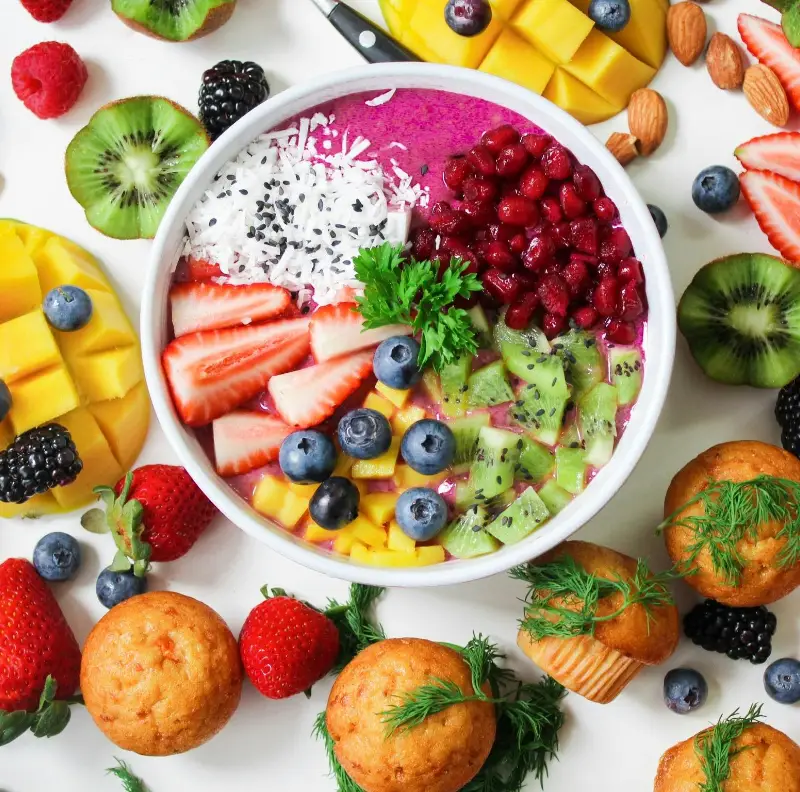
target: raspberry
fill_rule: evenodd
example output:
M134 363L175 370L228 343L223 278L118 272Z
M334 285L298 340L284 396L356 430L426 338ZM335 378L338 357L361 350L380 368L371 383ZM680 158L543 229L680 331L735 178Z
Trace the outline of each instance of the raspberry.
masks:
M21 0L22 5L35 20L40 22L49 23L59 20L66 12L72 4L72 0Z
M34 46L14 58L11 71L12 85L15 93L28 109L41 119L55 118L63 115L75 104L88 78L86 66L74 49L67 44L55 42L44 42Z

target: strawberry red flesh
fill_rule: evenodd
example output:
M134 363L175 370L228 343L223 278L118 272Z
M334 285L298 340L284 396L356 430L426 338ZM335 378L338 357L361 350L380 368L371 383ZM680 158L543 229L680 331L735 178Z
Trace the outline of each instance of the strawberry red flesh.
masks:
M800 50L790 45L780 25L750 14L740 14L738 18L738 28L741 38L752 55L761 63L774 71L786 91L790 101L795 109L800 109Z
M236 411L213 421L213 435L215 459L217 472L223 476L230 476L244 474L277 460L282 441L294 430L276 417L266 413L253 411Z
M741 175L740 180L741 188L745 198L751 207L761 228L774 248L790 262L800 263L800 184L777 174L765 171L751 170Z
M737 147L734 154L746 170L762 170L771 171L794 181L800 181L800 132L782 132L755 138Z

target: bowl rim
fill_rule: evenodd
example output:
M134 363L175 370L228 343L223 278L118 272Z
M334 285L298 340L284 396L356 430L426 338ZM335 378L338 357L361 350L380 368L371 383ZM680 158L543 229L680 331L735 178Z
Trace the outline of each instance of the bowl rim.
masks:
M143 292L140 319L141 345L145 376L154 410L167 440L195 482L225 516L238 527L292 561L328 576L365 584L391 587L427 587L463 583L499 574L544 553L579 530L609 502L633 472L650 440L666 400L674 360L676 337L675 301L663 246L646 205L621 165L588 129L546 99L506 80L478 71L429 63L386 63L340 70L288 89L253 110L223 134L195 164L169 204L153 243ZM596 474L590 485L566 509L522 541L485 556L416 568L367 567L315 547L261 516L217 475L194 435L178 420L161 367L167 289L182 246L176 242L188 211L205 189L213 175L257 136L293 116L332 99L363 92L383 92L392 87L442 90L472 98L483 98L518 112L549 131L570 150L580 149L579 161L605 171L604 188L612 187L626 229L636 225L638 257L645 247L646 288L649 307L644 346L647 353L646 375L630 421L610 462Z

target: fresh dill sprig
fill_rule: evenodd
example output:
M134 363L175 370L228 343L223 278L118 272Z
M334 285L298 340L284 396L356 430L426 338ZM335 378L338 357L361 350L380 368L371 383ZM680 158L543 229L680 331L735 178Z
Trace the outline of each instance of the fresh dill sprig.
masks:
M335 780L337 785L337 792L365 792L356 782L351 779L339 762L335 754L335 743L327 727L326 718L326 712L321 712L317 718L313 730L313 735L322 741L325 747L331 775Z
M525 600L527 609L520 626L536 641L550 636L564 638L594 634L597 625L615 619L633 605L643 605L649 622L654 608L674 604L668 585L679 575L673 571L652 574L644 560L638 559L635 573L630 580L618 576L609 580L587 571L570 556L565 555L544 565L528 564L511 569L510 576L528 583L529 587ZM600 601L614 594L620 594L623 600L617 609L599 616Z
M123 789L127 792L147 792L147 788L141 778L136 776L125 762L115 757L118 766L106 769L106 773L116 776L122 783Z
M340 671L358 654L369 645L385 640L385 634L381 625L370 620L370 611L375 602L386 589L383 588L352 583L348 602L343 605L334 600L329 600L325 615L334 622L339 632L340 640L340 651L332 673Z
M747 538L757 539L759 525L770 522L780 522L783 526L775 538L787 540L776 560L779 567L790 567L800 563L800 483L791 480L765 475L761 476L741 482L725 481L711 481L706 488L684 504L658 526L659 532L670 526L683 526L694 532L694 540L688 547L689 556L687 566L691 565L703 550L708 550L715 573L720 575L728 586L737 586L746 563L738 548L739 541ZM703 514L681 517L682 512L697 504L703 505Z
M763 719L762 705L751 705L746 715L740 717L738 709L725 719L721 718L712 728L700 734L695 738L694 749L706 779L699 787L699 792L724 792L724 782L728 779L730 772L730 760L740 751L733 747L734 742L749 728Z

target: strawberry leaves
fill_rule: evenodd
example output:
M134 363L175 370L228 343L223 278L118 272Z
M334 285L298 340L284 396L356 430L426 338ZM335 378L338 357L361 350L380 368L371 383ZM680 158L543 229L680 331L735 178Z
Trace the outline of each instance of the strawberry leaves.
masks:
M10 712L0 711L0 746L7 745L28 731L38 738L46 738L53 737L61 733L69 723L71 715L70 704L82 703L82 699L78 696L68 700L55 700L58 684L52 676L48 675L42 692L37 710L31 713L22 710Z

